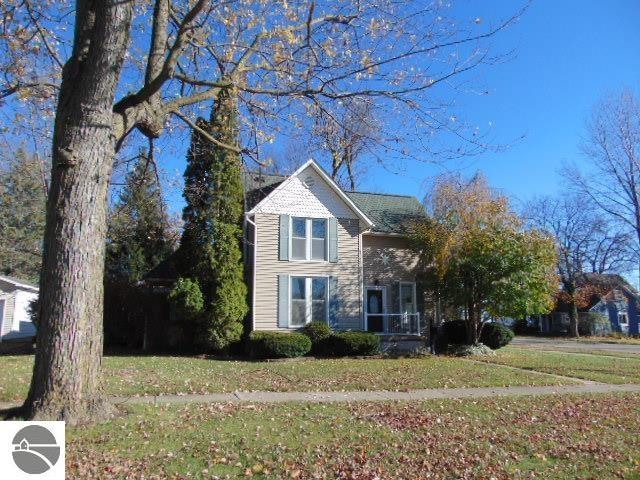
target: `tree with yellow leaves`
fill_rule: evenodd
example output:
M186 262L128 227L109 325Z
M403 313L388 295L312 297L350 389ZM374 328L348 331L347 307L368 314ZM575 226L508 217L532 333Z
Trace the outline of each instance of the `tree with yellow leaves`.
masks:
M415 247L420 256L423 278L439 298L455 308L466 311L467 343L472 344L478 343L482 329L482 314L517 317L550 312L554 303L554 295L558 288L556 251L553 240L539 231L523 229L521 219L510 210L508 199L492 190L484 177L477 175L467 182L455 175L438 179L427 199L431 217L414 225L412 234Z

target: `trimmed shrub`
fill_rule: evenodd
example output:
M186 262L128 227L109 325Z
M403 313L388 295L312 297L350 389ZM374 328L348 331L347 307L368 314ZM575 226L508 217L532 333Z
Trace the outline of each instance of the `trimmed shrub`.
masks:
M328 342L332 344L330 348L335 356L366 356L375 355L380 352L380 337L374 333L366 332L351 331L349 332L343 332L335 334L328 338L323 342L326 351Z
M448 344L457 345L462 345L467 344L467 339L466 322L462 320L455 320L451 321L447 321L442 324L442 327L444 335Z
M311 340L312 344L315 344L331 336L332 330L326 322L318 321L313 321L301 328L300 332L305 335Z
M448 352L451 355L463 357L464 356L487 356L495 355L494 351L490 348L482 343L479 343L474 345L452 345Z
M249 336L249 354L254 358L292 358L302 356L308 353L311 349L312 344L310 338L300 333L270 332L252 332Z
M497 323L485 323L482 328L480 339L482 343L494 350L501 348L510 343L514 336L514 332L509 328Z

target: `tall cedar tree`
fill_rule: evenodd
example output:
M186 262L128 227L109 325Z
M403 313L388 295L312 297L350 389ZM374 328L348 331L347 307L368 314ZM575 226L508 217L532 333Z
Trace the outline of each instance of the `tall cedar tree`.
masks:
M172 250L173 245L169 231L169 220L156 176L155 167L145 155L141 155L134 168L126 175L125 184L109 216L106 254L105 275L108 280L134 283L141 279L143 275L160 263Z
M241 244L242 238L242 217L244 210L244 195L241 158L239 154L223 146L214 144L194 131L185 173L185 198L187 204L183 212L184 230L181 245L181 269L184 276L195 279L201 287L205 303L201 321L207 349L222 350L242 337L243 321L248 311L246 286L244 282ZM210 122L199 120L199 126L222 144L238 146L237 100L233 91L225 90L220 93L213 109Z
M144 300L146 294L135 285L143 275L156 266L173 251L175 242L170 233L168 217L156 176L155 167L145 155L141 155L134 167L126 176L124 185L109 215L105 265L105 293L104 300L105 318L104 322L105 344L148 349L149 318L146 312L148 305Z
M7 161L8 167L0 170L0 239L0 274L10 275L23 279L37 282L39 277L42 257L42 249L46 212L46 186L41 174L42 170L41 165L35 157L29 155L22 150L18 150L14 159Z

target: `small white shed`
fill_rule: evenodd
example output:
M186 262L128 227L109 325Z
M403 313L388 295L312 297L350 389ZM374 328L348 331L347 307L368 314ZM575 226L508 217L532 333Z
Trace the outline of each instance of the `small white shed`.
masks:
M38 297L38 287L24 281L14 278L6 276L0 276L0 341L10 340L34 337L36 332L35 326L32 322L29 315L29 304Z

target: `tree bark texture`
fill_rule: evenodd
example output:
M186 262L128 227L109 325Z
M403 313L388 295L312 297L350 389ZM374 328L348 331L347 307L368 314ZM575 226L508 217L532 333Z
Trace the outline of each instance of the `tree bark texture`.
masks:
M578 327L579 317L577 306L575 302L576 301L572 301L570 305L569 318L569 337L579 338L579 331Z
M129 40L133 3L127 0L79 0L77 4L73 54L64 68L55 122L51 181L48 200L42 271L40 283L39 322L34 370L28 397L24 405L27 416L35 419L64 420L74 424L95 419L108 411L100 393L100 373L103 343L103 280L108 188L116 146L113 131L113 106L116 89Z

